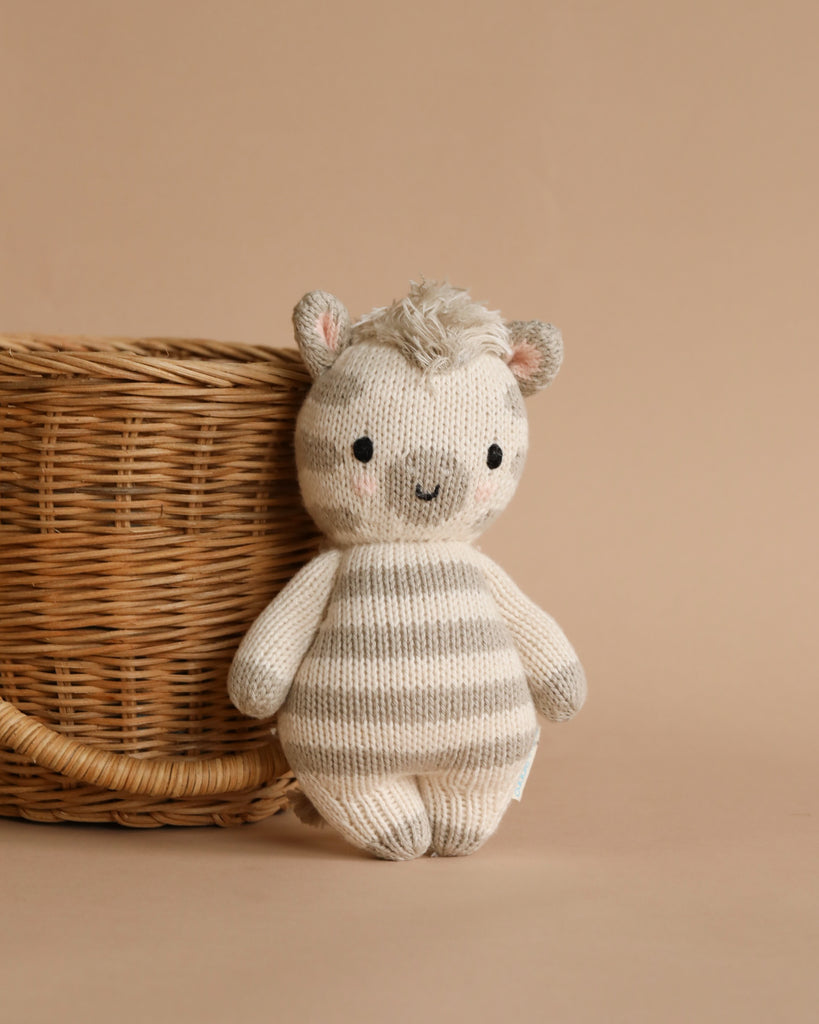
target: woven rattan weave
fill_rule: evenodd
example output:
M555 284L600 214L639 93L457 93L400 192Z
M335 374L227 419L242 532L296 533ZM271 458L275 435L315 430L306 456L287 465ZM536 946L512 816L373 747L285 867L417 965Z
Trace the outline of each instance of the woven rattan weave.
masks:
M301 505L293 465L292 425L308 384L307 373L295 352L204 341L101 339L0 335L0 814L42 821L113 821L132 826L231 824L263 818L283 807L292 779L267 723L247 719L230 706L224 686L230 659L249 623L315 549L317 536Z

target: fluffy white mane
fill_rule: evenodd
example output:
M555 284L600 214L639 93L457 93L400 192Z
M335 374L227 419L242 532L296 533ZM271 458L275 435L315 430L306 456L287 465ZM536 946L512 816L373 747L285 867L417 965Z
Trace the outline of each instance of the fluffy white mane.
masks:
M466 290L455 288L447 283L422 280L419 284L413 281L408 295L386 307L377 308L360 319L352 328L352 343L367 341L396 347L406 359L428 373L436 373L459 366L484 353L491 353L507 361L511 353L509 334L500 313L472 300Z

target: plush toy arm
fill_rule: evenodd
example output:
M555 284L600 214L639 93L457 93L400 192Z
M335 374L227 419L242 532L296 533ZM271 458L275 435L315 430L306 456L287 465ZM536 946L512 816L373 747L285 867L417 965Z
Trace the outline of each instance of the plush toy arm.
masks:
M264 718L274 714L285 701L296 672L314 638L324 613L340 558L339 550L331 549L315 557L298 571L253 623L241 642L231 665L228 678L228 690L231 701L243 713L252 717Z
M482 561L490 591L515 642L525 670L530 690L537 710L550 720L558 722L570 719L581 709L586 697L586 681L584 671L574 650L555 620L522 593L510 577L486 556L481 555Z

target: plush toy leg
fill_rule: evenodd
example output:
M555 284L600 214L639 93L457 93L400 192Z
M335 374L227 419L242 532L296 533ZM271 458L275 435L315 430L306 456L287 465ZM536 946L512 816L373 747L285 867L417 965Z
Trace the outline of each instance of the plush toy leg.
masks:
M418 777L419 789L430 819L432 835L431 850L442 856L461 856L473 853L495 832L511 800L514 786L519 776L522 764L510 768L455 771Z
M349 841L383 859L394 860L408 860L423 855L430 846L431 836L429 819L414 778L408 777L334 779L306 777L299 775L299 783L322 817Z

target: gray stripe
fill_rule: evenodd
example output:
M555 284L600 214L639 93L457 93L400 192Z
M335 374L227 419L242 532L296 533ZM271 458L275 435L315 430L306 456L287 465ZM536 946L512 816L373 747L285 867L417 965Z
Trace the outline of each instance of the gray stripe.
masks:
M415 593L427 594L437 592L482 591L486 589L483 573L478 566L462 562L442 561L426 564L375 565L346 571L341 575L334 593L334 600L340 601L362 596L370 597L403 596Z
M345 406L364 392L364 384L360 379L347 372L336 371L331 368L319 377L314 383L307 398L323 405Z
M354 533L361 525L361 518L356 512L348 508L339 506L318 506L307 508L321 530L329 535L336 535L340 533Z
M451 822L432 822L432 845L436 852L443 856L467 855L478 849L492 834L492 830L458 825Z
M428 849L431 839L430 823L425 811L420 811L411 818L391 820L379 817L375 819L375 838L366 844L365 849L379 857L389 859L406 859L419 856ZM359 823L358 830L362 828Z
M323 746L306 743L287 743L285 751L297 774L301 768L333 778L341 776L383 776L398 773L411 773L466 769L473 770L505 767L521 762L530 754L536 735L536 728L475 743L423 751L405 751Z
M519 478L522 474L526 456L526 449L518 449L510 461L509 470L510 475L515 479Z
M460 618L452 621L435 621L418 623L406 622L326 627L321 630L307 656L309 660L322 659L346 660L351 659L379 660L391 658L433 659L451 655L475 653L512 647L512 640L504 624L500 620L483 618L465 619Z
M321 437L311 434L301 429L296 435L296 455L300 467L317 473L321 473L333 470L344 461L344 453L331 439Z
M503 714L533 704L524 677L514 677L504 680L425 688L423 684L385 688L354 688L323 684L316 679L301 678L291 691L285 711L295 718L347 724L364 723L392 726L435 724Z
M525 417L525 408L523 398L518 384L510 384L504 396L504 403L507 408L511 410L514 416L519 417Z

